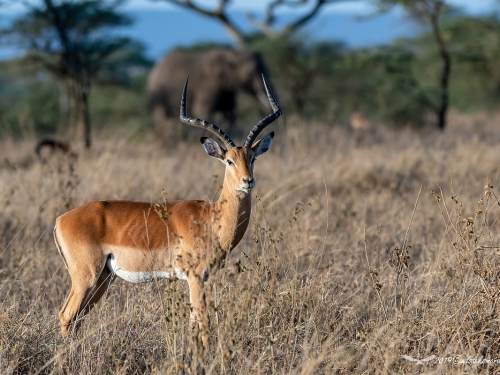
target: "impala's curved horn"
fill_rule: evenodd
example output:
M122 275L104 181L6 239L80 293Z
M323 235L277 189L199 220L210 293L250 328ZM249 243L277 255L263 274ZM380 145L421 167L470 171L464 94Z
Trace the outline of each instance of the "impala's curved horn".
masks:
M182 123L204 129L210 132L222 140L227 150L229 150L235 146L235 144L229 136L221 129L215 125L207 121L195 118L188 117L187 111L186 98L189 75L186 80L182 95L180 107L180 119Z
M244 146L251 147L253 143L258 135L263 129L274 121L282 114L282 110L277 101L267 80L263 73L262 75L263 81L268 99L274 112L266 117L262 120L251 130L244 143Z

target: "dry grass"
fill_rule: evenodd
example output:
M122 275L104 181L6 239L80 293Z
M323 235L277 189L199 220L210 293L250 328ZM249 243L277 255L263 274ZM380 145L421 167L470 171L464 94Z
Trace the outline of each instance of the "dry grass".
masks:
M342 129L308 125L279 130L271 151L256 162L257 186L251 228L231 256L229 266L213 275L206 290L210 304L210 343L202 358L189 327L187 285L181 281L161 281L137 286L116 280L105 299L84 321L80 332L67 338L60 338L57 313L70 287L69 277L53 243L51 232L55 216L90 200L119 198L159 202L164 187L170 199L215 197L224 167L206 155L196 140L166 149L159 141L96 140L95 150L76 159L58 157L45 164L32 160L33 141L0 143L0 270L0 367L3 373L93 374L194 373L204 368L205 373L274 374L500 372L500 364L463 364L435 363L447 357L500 359L500 321L498 316L500 207L495 194L500 193L500 132L493 119L464 120L456 116L446 133L375 130L359 134ZM402 355L420 359L434 355L439 357L423 364L405 360Z

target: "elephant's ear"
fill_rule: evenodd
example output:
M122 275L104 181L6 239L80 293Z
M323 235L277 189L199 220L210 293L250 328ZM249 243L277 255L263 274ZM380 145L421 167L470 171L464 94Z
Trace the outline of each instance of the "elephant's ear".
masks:
M225 155L226 151L216 142L210 138L206 137L201 137L200 140L204 148L208 155L217 159L224 163L225 159Z
M268 151L272 143L274 136L274 132L272 132L257 142L251 147L254 152L254 154L255 158L256 158Z

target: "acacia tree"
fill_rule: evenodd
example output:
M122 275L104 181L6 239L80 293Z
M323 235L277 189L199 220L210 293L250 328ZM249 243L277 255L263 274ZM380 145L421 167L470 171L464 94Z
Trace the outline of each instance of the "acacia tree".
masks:
M342 2L348 0L273 0L268 3L265 12L265 16L263 20L259 20L254 14L248 13L248 18L251 22L261 33L274 38L280 37L287 34L293 33L317 15L322 7L327 4ZM219 0L218 4L213 10L200 5L190 0L152 0L155 1L161 1L176 5L204 16L209 17L222 23L232 38L242 47L247 47L250 38L248 33L245 33L240 27L229 15L227 9L232 0ZM296 19L278 29L276 25L277 18L276 14L276 10L283 6L296 9L304 9L303 14L299 15Z
M415 19L420 22L427 23L431 28L432 34L437 47L441 63L441 70L439 82L439 103L435 108L437 119L437 125L439 129L444 130L446 126L446 117L449 104L449 82L452 63L450 54L442 30L441 21L444 13L447 8L446 0L374 0L384 8L386 8L397 5L401 5Z
M130 39L111 35L109 29L130 24L130 18L115 11L116 7L121 4L123 0L41 0L37 5L28 0L23 3L29 11L16 20L7 28L3 30L3 34L9 36L11 41L27 51L25 59L38 64L44 69L66 84L69 96L73 99L77 121L77 132L83 136L85 148L89 149L91 145L91 126L88 102L93 80L105 69L107 60L115 53L132 45Z

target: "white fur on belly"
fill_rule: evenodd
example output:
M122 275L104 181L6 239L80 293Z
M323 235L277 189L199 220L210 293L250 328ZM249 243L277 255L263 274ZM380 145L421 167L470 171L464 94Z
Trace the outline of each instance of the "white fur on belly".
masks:
M129 282L136 283L141 283L148 282L154 279L176 278L182 280L187 280L187 277L176 268L175 268L173 273L160 271L156 271L136 272L128 271L118 267L116 260L112 254L107 261L107 267L115 274L121 278Z

